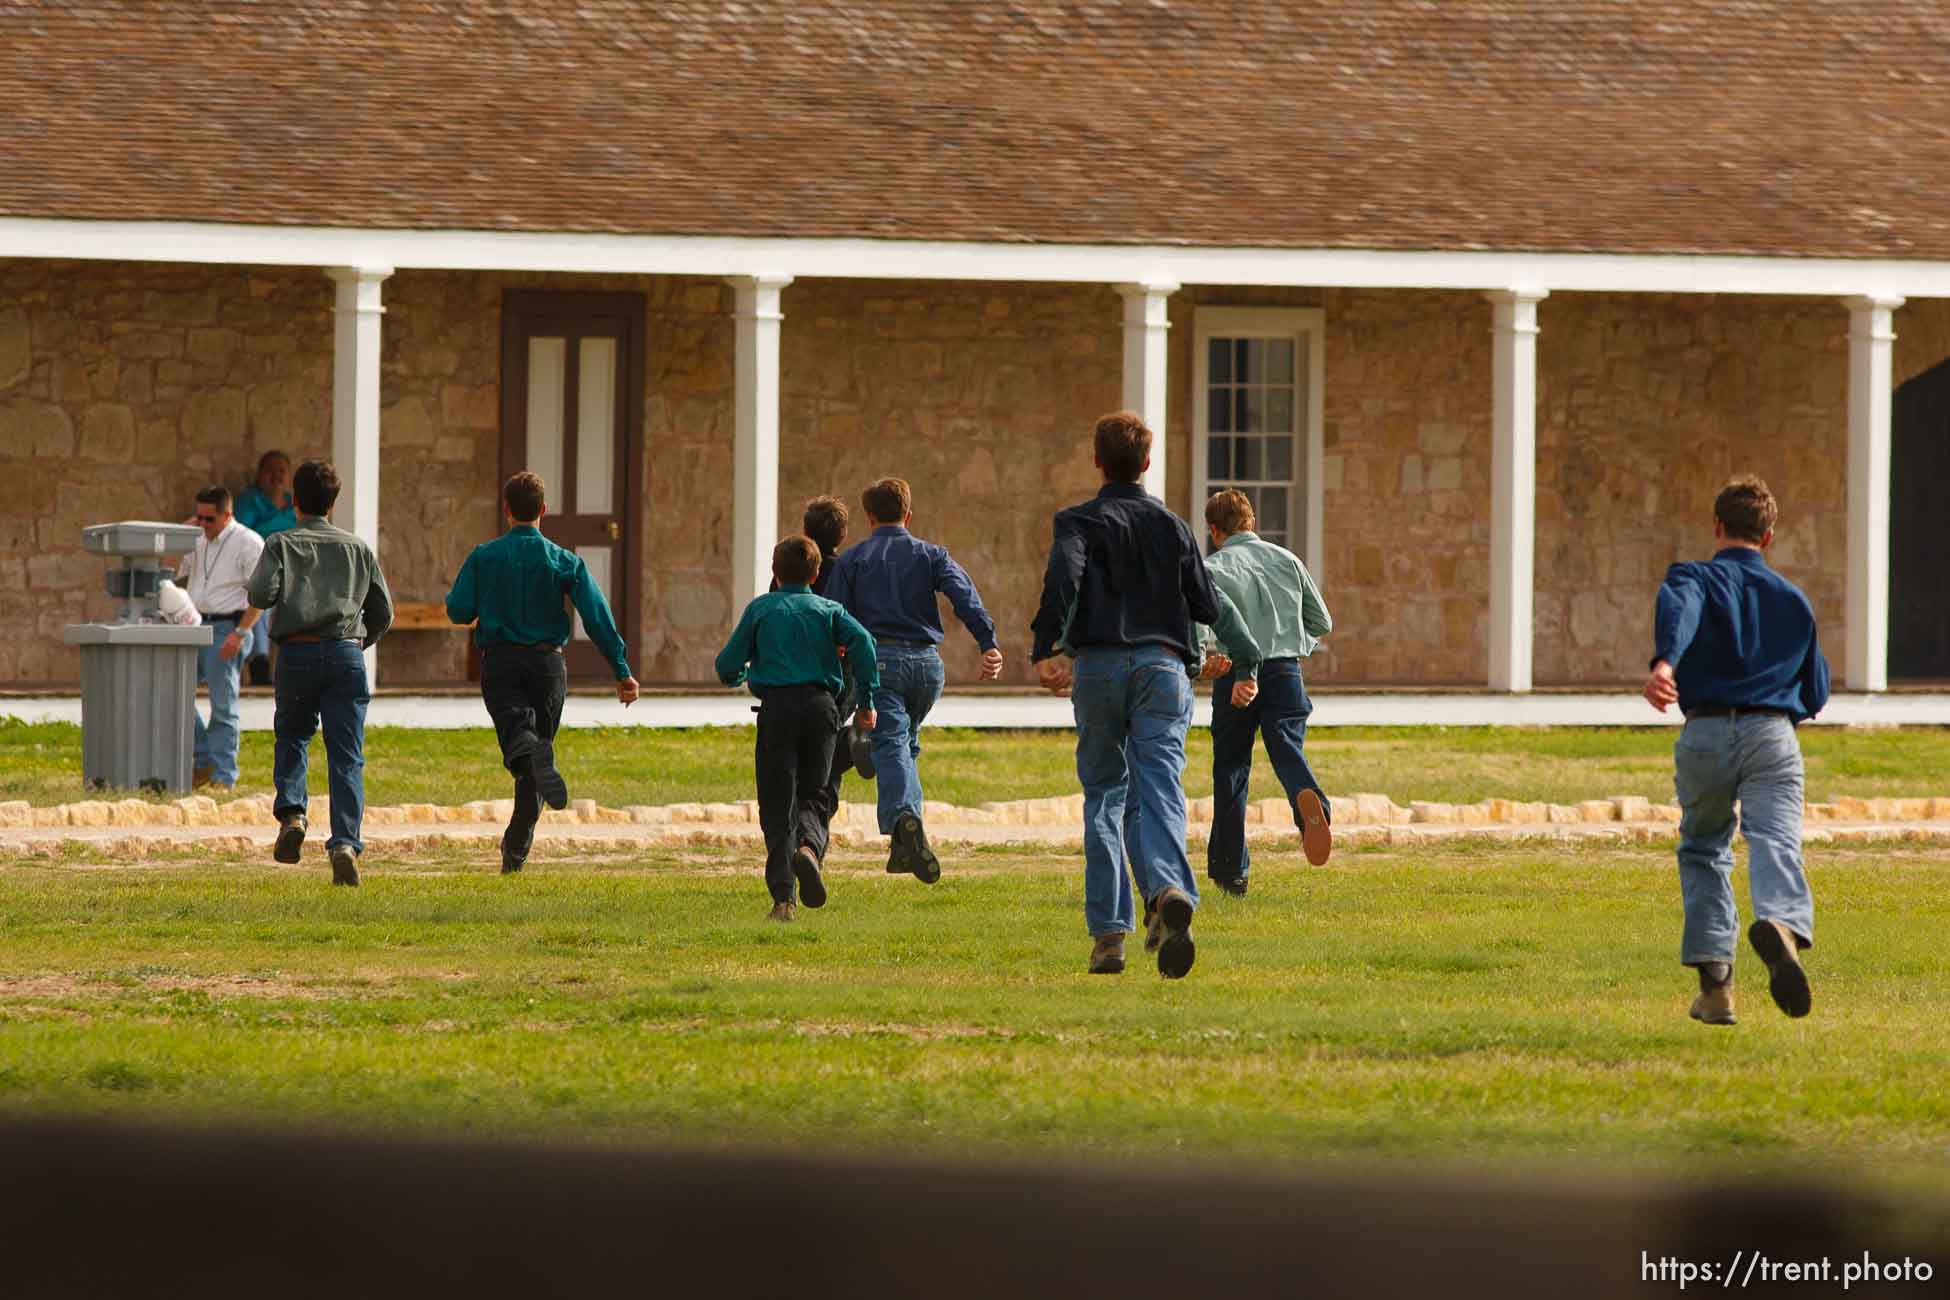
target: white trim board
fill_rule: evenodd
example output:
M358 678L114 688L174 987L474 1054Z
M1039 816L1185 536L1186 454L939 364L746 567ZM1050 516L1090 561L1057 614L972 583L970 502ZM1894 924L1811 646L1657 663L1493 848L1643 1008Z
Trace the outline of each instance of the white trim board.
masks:
M1558 291L1950 297L1950 261L1673 254L1561 253L1196 247L418 230L389 230L162 221L96 221L0 217L0 257L201 263L724 276L785 274L798 277L1341 287L1488 290L1532 286Z

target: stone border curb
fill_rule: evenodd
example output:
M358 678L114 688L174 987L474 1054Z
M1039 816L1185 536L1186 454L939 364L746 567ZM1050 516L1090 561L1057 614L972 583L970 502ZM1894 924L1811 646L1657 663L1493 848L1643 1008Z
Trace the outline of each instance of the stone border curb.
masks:
M1679 809L1635 796L1616 796L1566 805L1493 799L1462 805L1414 800L1406 809L1382 794L1354 793L1335 797L1337 831L1366 826L1558 827L1621 824L1678 825ZM0 829L273 826L272 795L249 796L221 802L200 794L163 803L139 799L91 800L41 807L22 801L0 802ZM605 807L583 798L562 811L544 810L543 825L757 825L756 801ZM929 826L1034 826L1081 825L1083 795L984 803L972 809L934 801L924 803L923 815ZM1807 824L1950 822L1950 798L1843 798L1830 803L1805 805ZM501 799L453 805L415 804L368 807L364 820L370 827L507 823L513 800ZM1248 802L1247 825L1294 830L1293 810L1283 798ZM874 829L877 815L871 804L841 803L834 827ZM1213 798L1188 799L1188 820L1195 825L1211 823ZM325 817L323 800L314 803L314 821Z

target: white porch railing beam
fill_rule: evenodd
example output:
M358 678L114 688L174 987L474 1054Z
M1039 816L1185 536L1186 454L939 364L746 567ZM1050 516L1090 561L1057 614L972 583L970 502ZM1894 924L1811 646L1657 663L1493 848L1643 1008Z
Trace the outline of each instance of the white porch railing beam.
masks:
M1161 500L1166 498L1167 436L1168 298L1181 286L1170 282L1123 283L1116 287L1125 300L1123 359L1123 406L1139 414L1154 436L1150 465L1143 478L1144 489Z
M332 460L341 482L341 492L333 515L334 523L364 540L377 554L379 546L380 363L382 303L380 286L392 273L392 267L356 266L326 269L336 285L334 344ZM377 681L377 654L367 651L368 680Z
M1491 690L1522 693L1532 688L1535 524L1535 453L1537 303L1548 294L1545 289L1521 288L1486 294L1494 309L1491 573L1490 577L1489 684Z
M1880 692L1887 689L1892 411L1893 312L1905 299L1891 296L1863 296L1844 299L1850 313L1848 412L1847 525L1845 602L1846 622L1846 686L1853 691Z
M735 402L733 583L734 614L770 586L771 553L778 540L778 490L780 377L781 291L793 278L783 273L728 277L735 291Z

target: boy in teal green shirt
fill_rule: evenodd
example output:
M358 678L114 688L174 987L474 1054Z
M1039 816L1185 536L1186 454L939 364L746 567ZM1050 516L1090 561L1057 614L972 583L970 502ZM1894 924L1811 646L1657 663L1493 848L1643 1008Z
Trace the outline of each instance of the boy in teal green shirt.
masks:
M755 758L757 795L767 849L766 880L773 902L770 920L793 921L796 895L809 909L824 906L827 894L816 855L797 839L802 816L828 780L840 723L837 703L845 668L850 667L861 700L871 702L879 681L873 637L836 602L812 594L809 585L820 572L820 550L808 536L792 536L779 543L773 554L773 573L779 588L752 600L716 661L717 676L727 687L745 683L760 700ZM870 705L859 712L860 725L870 730L876 720Z
M638 697L639 687L627 661L627 650L602 591L596 586L583 559L543 536L538 525L546 512L545 485L539 476L525 471L512 476L503 487L503 506L509 529L501 537L476 547L465 561L446 600L447 615L457 625L478 621L482 694L515 787L514 811L501 843L503 875L522 870L544 802L556 810L567 806L567 785L555 764L553 744L566 695L567 675L563 649L573 631L564 598L580 613L585 631L615 672L618 700L627 706Z

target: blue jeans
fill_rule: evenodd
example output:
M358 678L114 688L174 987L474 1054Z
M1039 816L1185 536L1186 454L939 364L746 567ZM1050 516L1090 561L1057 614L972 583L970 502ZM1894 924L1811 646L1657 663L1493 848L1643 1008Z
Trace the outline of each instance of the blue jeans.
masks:
M194 766L212 769L212 782L233 787L238 780L240 670L244 662L244 653L225 661L220 654L224 641L236 626L235 619L214 619L207 623L214 633L214 643L197 651L197 680L208 685L211 721L206 725L200 712L193 709L194 727Z
M1072 694L1077 731L1077 771L1084 792L1085 916L1091 936L1134 931L1138 920L1125 855L1146 901L1168 888L1182 889L1196 905L1198 893L1185 846L1186 804L1182 782L1186 734L1192 716L1193 692L1184 661L1174 652L1159 646L1086 648L1076 658Z
M363 813L363 730L370 696L363 653L357 641L285 642L280 646L275 681L274 813L281 819L289 813L304 813L307 808L308 744L322 721L328 762L331 830L326 848L348 847L355 853L363 852L360 830Z
M1214 684L1211 732L1213 741L1214 816L1208 847L1208 874L1214 881L1247 878L1251 857L1246 843L1245 816L1255 734L1263 735L1268 754L1290 804L1302 789L1314 789L1331 822L1331 805L1310 768L1303 749L1310 709L1298 658L1268 661L1259 668L1259 694L1245 709L1236 708L1229 702L1235 678L1231 672L1220 677Z
M271 646L269 634L269 614L267 610L245 635L245 646L239 657L245 659L268 657Z
M1739 922L1730 878L1733 865L1732 841L1736 826L1748 839L1751 902L1756 919L1781 921L1798 936L1802 948L1813 944L1813 905L1801 854L1804 766L1793 726L1786 717L1750 714L1688 720L1675 745L1675 790L1682 814L1677 854L1684 909L1681 963L1733 962Z
M875 648L880 681L872 702L878 718L872 739L880 832L891 835L896 820L903 812L922 813L923 792L918 773L919 727L938 699L945 684L945 670L935 648L882 644Z

